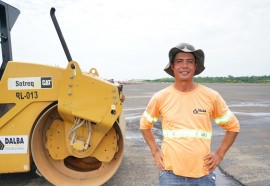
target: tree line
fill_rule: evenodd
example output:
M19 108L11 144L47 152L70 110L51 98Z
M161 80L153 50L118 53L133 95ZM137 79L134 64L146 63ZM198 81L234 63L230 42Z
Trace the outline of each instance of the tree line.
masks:
M226 77L194 77L194 81L198 83L270 83L270 74L269 76L263 75L265 76L247 76L235 77L230 75ZM174 78L160 78L162 79L148 80L143 80L146 82L174 82Z

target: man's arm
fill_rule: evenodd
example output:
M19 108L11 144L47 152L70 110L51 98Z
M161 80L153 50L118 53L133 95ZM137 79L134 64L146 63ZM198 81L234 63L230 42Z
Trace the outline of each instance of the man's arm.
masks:
M221 144L215 153L207 155L204 159L205 163L204 165L207 171L212 172L220 163L225 155L227 151L234 142L238 134L238 132L227 131L223 139Z
M152 129L141 129L142 134L145 140L150 148L151 151L158 167L160 170L164 170L164 165L163 161L164 157L162 152L159 148L156 142L154 135L152 131Z

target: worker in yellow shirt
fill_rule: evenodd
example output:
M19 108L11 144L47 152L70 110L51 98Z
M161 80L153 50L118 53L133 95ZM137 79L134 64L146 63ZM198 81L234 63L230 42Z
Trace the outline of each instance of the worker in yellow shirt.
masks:
M200 49L196 50L192 45L185 43L181 43L169 51L169 63L164 70L176 79L174 84L156 93L151 99L140 121L140 128L143 136L150 148L157 165L160 170L159 181L159 185L179 185L208 186L215 185L215 175L213 171L221 162L225 154L237 137L240 127L238 120L228 107L219 93L205 86L198 84L193 81L193 76L200 74L205 69L204 64L204 52ZM219 147L216 152L211 153L210 146L212 134L212 118L221 127L225 129L226 133ZM157 144L152 129L153 125L160 117L161 120L164 139L160 150Z

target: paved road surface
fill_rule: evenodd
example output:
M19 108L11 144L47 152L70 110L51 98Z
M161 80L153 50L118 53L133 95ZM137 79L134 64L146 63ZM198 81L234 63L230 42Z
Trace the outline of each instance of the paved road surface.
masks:
M232 110L239 119L241 126L241 131L235 144L233 145L220 166L225 175L216 169L217 179L217 186L235 186L239 185L256 186L270 186L270 128L270 85L226 84L208 84L207 86L211 87L220 92ZM148 147L140 134L138 119L143 112L150 98L156 91L169 85L167 84L135 84L124 86L124 91L126 96L125 109L127 124L124 159L118 171L104 186L117 185L157 185L158 170L155 165ZM10 174L4 174L0 175L0 185L21 185L30 186L37 185L50 186L52 185L43 178L38 176L32 170L30 173ZM224 131L215 126L212 146L213 150L216 149L222 138ZM154 130L160 144L162 136L159 130L155 128Z
M217 185L236 185L239 183L231 183L227 184L228 178L232 178L244 185L251 186L270 186L270 123L270 84L207 84L207 86L216 90L221 94L231 109L240 121L241 130L235 143L226 155L219 168L227 175L222 183L217 182ZM126 115L127 119L135 119L143 112L145 99L149 99L155 91L168 86L166 83L162 84L157 84L128 85L125 87L127 98L125 105ZM214 131L212 143L212 149L216 150L221 141L224 133L224 131L214 125L213 129ZM222 175L220 175L220 180L223 180Z

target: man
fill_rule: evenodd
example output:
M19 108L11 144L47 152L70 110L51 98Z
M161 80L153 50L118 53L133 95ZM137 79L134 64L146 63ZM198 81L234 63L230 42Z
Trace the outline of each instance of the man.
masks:
M140 121L140 128L143 136L150 148L157 165L160 170L159 181L159 185L185 185L208 186L215 185L215 176L212 172L221 162L225 154L236 138L240 128L238 121L218 92L197 83L193 82L193 76L199 74L205 69L204 64L204 53L201 49L197 50L191 45L186 43L181 43L169 51L169 63L164 70L176 79L174 84L156 93L151 99ZM210 147L212 132L212 118L221 127L225 129L226 133L219 147L216 152L211 153ZM161 118L164 139L160 150L156 142L152 129L153 124L160 118Z

